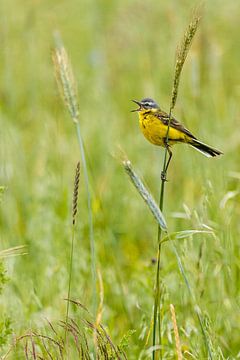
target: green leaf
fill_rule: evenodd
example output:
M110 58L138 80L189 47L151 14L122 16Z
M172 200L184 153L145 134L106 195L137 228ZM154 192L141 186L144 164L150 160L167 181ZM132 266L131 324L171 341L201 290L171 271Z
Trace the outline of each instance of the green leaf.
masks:
M183 239L189 237L193 236L191 235L202 234L213 234L213 232L212 231L198 230L185 230L183 231L175 232L168 234L161 239L160 243L163 243L167 241L178 239Z

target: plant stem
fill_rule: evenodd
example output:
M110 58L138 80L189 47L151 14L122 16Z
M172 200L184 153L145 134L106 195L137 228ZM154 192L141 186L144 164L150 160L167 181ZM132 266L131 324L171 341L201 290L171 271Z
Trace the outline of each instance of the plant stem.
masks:
M69 277L68 290L67 301L66 318L65 337L65 347L67 353L67 327L69 315L69 308L71 291L72 273L73 255L74 248L75 232L75 224L72 224L72 228L71 245L70 255L69 266Z
M94 238L93 219L91 201L91 196L89 184L89 180L84 148L81 132L80 126L79 107L77 98L77 94L74 77L69 59L60 37L58 33L55 35L56 49L53 55L53 60L55 68L57 81L61 96L63 95L65 104L69 112L73 122L76 128L77 138L81 156L84 175L87 197L89 227L89 229L91 256L92 284L93 314L96 315L96 264L95 247Z
M164 156L163 169L161 175L161 186L159 203L159 207L161 211L163 210L164 198L165 183L167 174L167 168L169 164L167 162L168 144L169 136L169 132L171 117L171 113L176 103L181 73L185 61L192 42L192 40L196 32L199 23L200 17L198 16L194 16L188 27L177 55L175 66L175 71L170 106L168 123L165 141L165 152ZM155 360L155 355L156 335L157 319L158 317L159 326L158 330L159 334L160 354L160 359L162 359L161 334L161 323L160 300L160 271L161 249L161 245L160 240L162 232L160 227L158 227L158 251L157 268L155 288L154 314L153 331L153 348L152 359Z
M90 234L91 266L92 277L93 291L92 297L93 301L93 313L95 318L96 312L96 263L95 246L94 233L93 224L93 220L91 204L91 195L89 185L89 180L87 167L84 148L81 133L79 121L78 121L76 122L75 122L77 134L77 137L81 155L82 161L83 170L85 182L87 197L88 212L89 228Z
M156 280L155 285L155 291L154 310L153 329L153 348L152 359L155 360L155 352L154 348L156 344L157 320L158 317L158 321L159 329L158 327L159 337L159 344L161 347L161 314L159 310L160 300L160 274L160 258L161 248L161 244L159 241L158 248L157 268ZM162 352L160 349L160 355L162 359Z
M162 346L161 333L161 322L160 299L160 272L161 250L161 241L160 243L162 231L160 226L158 226L158 234L157 238L158 242L158 250L157 265L157 269L155 285L155 293L154 308L153 331L153 347L152 360L155 360L155 352L154 348L156 344L156 338L157 318L158 320L158 327L160 351L160 359L162 359L162 349L161 344ZM167 147L168 143L169 133L171 114L171 107L169 113L169 118L166 136L166 145L165 149L163 167L161 179L161 183L159 203L159 207L162 213L163 210L165 185L167 173L166 164L167 166Z

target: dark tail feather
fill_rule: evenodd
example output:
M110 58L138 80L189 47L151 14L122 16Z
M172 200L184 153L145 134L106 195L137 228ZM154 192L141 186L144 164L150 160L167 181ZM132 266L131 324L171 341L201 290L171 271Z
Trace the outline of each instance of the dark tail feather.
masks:
M201 142L196 139L192 139L192 142L189 144L192 146L197 150L203 154L208 157L214 157L223 154L222 152L205 144Z

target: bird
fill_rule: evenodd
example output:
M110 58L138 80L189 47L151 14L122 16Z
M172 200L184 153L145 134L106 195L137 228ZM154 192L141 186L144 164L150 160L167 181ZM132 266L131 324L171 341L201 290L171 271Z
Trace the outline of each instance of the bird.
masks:
M131 112L138 112L139 118L139 123L141 131L148 141L155 145L160 146L167 148L168 153L169 157L168 161L166 165L165 172L167 171L172 155L171 146L178 143L185 143L190 145L201 153L207 157L215 157L219 155L224 154L221 151L206 144L200 141L182 124L178 120L171 116L169 123L169 114L162 110L158 104L153 99L149 98L144 98L142 101L132 100L135 103L140 107Z

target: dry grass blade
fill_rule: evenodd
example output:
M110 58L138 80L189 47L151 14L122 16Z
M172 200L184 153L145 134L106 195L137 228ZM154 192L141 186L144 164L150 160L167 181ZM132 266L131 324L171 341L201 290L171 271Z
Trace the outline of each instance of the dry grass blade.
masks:
M46 353L46 356L48 356L50 360L53 360L53 358L49 350L48 349L44 339L41 339L43 347Z
M80 302L68 300L69 302L84 310L88 318L80 317L77 322L73 319L69 317L68 322L64 321L60 321L58 324L59 327L68 333L70 347L68 352L66 352L66 343L54 328L51 322L47 320L51 334L52 335L46 335L33 331L31 331L16 338L14 343L5 355L0 359L6 359L15 354L24 354L26 359L47 359L51 360L56 359L75 359L75 358L91 360L92 358L109 360L114 359L127 359L124 351L113 343L111 338L101 323L96 326L94 319L85 307ZM97 346L93 350L92 338L93 340L93 335L96 336L96 342Z
M187 56L194 36L197 30L199 24L200 18L199 14L194 14L193 18L188 27L185 33L181 44L177 52L175 67L175 72L173 85L171 101L170 107L170 111L173 109L176 103L178 92L178 90L182 69Z
M80 337L81 335L77 326L73 325L69 323L67 323L61 322L61 326L63 326L68 333L72 335L75 345L76 348L79 355L80 357L81 351L81 346ZM72 320L71 321L72 323Z
M29 359L28 354L28 340L27 338L24 348L24 353L27 360Z
M58 335L54 327L50 321L46 318L45 319L47 322L53 333L54 333L57 337Z
M175 309L173 304L170 304L170 308L172 319L174 332L176 347L176 351L178 360L182 360L183 359L181 350L181 346L179 334L178 329L176 318L176 316Z
M89 312L87 308L82 304L78 301L70 299L64 299L79 307L85 311L89 314Z
M97 313L96 322L96 327L98 327L101 322L103 310L104 294L104 290L102 276L100 269L98 269L97 274L98 274L99 286L99 292L100 300Z
M131 163L129 160L125 160L124 162L123 160L123 165L126 171L137 190L148 206L158 223L161 228L165 231L167 230L167 225L165 219L163 215L152 196L149 191L148 191L139 177L135 172L132 167Z
M32 355L34 360L37 359L36 354L36 350L35 343L32 336L34 334L30 333L30 336L32 348Z
M19 245L21 246L17 246L13 247L3 250L0 251L0 258L5 258L15 256L25 255L28 254L26 250L26 245Z
M110 337L102 325L100 325L101 330L102 330L107 341L110 346L115 354L116 358L116 359L121 360L121 357L119 355L117 350Z

